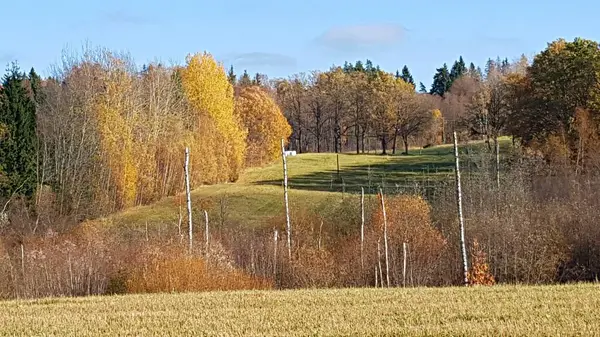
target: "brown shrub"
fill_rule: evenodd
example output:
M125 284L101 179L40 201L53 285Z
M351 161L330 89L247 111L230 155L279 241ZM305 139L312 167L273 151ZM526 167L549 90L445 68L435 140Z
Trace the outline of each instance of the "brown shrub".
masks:
M403 243L408 243L407 266L407 283L415 285L430 285L436 282L436 275L441 256L446 246L446 242L439 231L433 226L430 216L430 208L427 202L419 196L398 195L385 198L386 213L387 217L388 249L390 264L390 278L392 283L396 285L402 284L403 260ZM371 270L377 262L376 252L377 248L377 240L381 239L381 252L382 264L384 259L383 234L383 213L380 207L372 216L368 230L366 248L370 255L367 270Z
M495 284L495 280L493 276L490 272L486 254L481 248L477 240L475 239L472 246L471 251L471 266L467 276L470 285L484 285L489 286Z
M126 282L127 292L134 293L177 292L223 290L262 289L272 289L272 284L271 280L248 275L241 271L228 269L207 263L204 259L197 257L187 257L182 254L170 254L163 257L157 256L132 271Z

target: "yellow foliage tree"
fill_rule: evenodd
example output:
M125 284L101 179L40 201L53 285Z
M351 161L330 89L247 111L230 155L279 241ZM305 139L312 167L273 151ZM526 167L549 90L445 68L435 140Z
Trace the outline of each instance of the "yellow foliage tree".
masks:
M236 100L236 112L240 116L245 127L248 129L247 141L247 153L246 162L247 166L259 166L271 162L280 156L280 143L282 138L287 140L292 132L291 127L278 106L274 101L264 90L257 86L251 86L242 88Z
M101 157L109 169L109 177L113 184L115 209L133 206L136 200L136 189L138 172L134 161L132 128L124 115L129 110L127 104L127 97L131 87L132 81L118 58L111 58L111 68L105 72L105 91L98 100L96 111L102 151Z
M243 127L239 116L235 113L233 89L228 80L225 70L221 64L217 63L211 55L206 53L188 56L186 66L181 71L181 79L184 92L189 102L199 115L198 121L200 122L202 116L207 116L213 121L217 131L222 138L209 148L200 143L201 149L192 149L192 155L203 156L202 149L215 151L217 161L226 165L220 166L219 170L227 172L228 178L231 182L237 180L243 167L246 147L245 141L247 132ZM213 165L217 162L213 161L209 164Z

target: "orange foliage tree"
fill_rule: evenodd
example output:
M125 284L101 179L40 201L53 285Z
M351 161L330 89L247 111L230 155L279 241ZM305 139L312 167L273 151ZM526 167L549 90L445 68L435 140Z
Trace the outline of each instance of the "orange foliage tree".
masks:
M236 100L235 108L237 113L241 118L244 125L248 129L247 142L247 155L246 162L248 166L259 166L271 162L280 156L280 143L282 138L287 140L292 131L287 119L283 115L279 107L275 102L264 90L257 86L249 86L242 88Z
M424 284L432 281L435 277L434 272L447 243L441 233L433 226L430 216L430 206L423 198L416 196L399 195L386 197L385 201L386 207L387 225L390 259L390 278L394 284L401 284L402 280L403 259L402 252L403 243L408 243L408 267L412 272L413 284ZM372 215L370 229L368 235L368 244L372 247L365 250L376 251L376 242L379 237L383 242L383 212L379 207Z
M487 262L487 255L481 248L477 240L474 240L473 245L471 252L471 256L472 264L470 269L468 273L468 280L470 285L495 285L495 277L491 274L489 266Z

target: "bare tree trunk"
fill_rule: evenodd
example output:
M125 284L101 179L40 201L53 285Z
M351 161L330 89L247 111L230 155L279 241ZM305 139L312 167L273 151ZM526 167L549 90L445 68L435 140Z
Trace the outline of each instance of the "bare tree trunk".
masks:
M284 197L286 216L286 231L287 241L288 257L291 261L291 227L289 211L288 192L288 184L287 167L287 163L284 144L284 138L281 141L282 156L283 164L284 186Z
M407 286L406 285L406 278L407 260L407 244L405 241L403 244L403 274L402 272L403 280L403 287Z
M273 272L274 278L276 278L277 272L277 257L278 239L278 232L275 228L274 231L274 243L273 262Z
M365 188L361 187L361 247L360 245L361 253L361 271L365 270L364 269L364 229L365 221L364 200L364 189Z
M454 141L455 167L456 190L457 198L457 205L459 221L460 231L460 243L462 255L463 269L463 281L465 286L469 285L468 284L468 265L466 248L465 241L465 233L463 213L462 206L462 197L461 182L460 173L459 158L457 138L456 132L453 133Z
M365 142L366 130L364 127L361 135L361 146L362 152L364 155L365 151Z
M25 285L25 257L24 250L24 246L21 242L20 246L21 252L21 266L23 278L23 285Z
M205 224L205 251L208 256L209 248L209 221L208 214L206 210L204 210Z
M375 266L375 288L377 288L378 284L378 269L376 264Z
M377 246L377 252L378 262L379 272L380 286L383 287L383 276L381 262L381 258L380 243L380 239L378 239Z
M356 146L356 153L359 154L360 152L360 128L358 124L355 126L355 130Z
M408 136L404 136L402 137L404 145L404 150L405 148L404 154L408 155L409 153L409 147L408 140Z
M193 244L193 226L192 217L191 194L190 186L189 167L189 149L190 148L186 147L185 152L185 174L186 186L187 204L188 214L189 236L189 253L192 254Z
M496 160L496 179L498 191L500 188L500 163L499 146L499 142L497 137L495 137L494 140L495 144Z
M254 254L255 256L254 250L253 241L250 242L251 260L251 267L252 275L254 275L256 274L255 267L255 261Z
M380 186L381 202L384 225L384 245L385 253L386 275L386 279L387 287L390 287L389 266L388 240L387 231L387 222L386 211L383 192L382 188Z
M319 229L318 244L318 250L321 250L321 245L322 239L321 241L322 235L322 229L323 225L323 221L322 219L320 225Z
M179 207L178 230L178 233L180 237L180 243L181 243L183 239L183 235L181 231L182 219L181 208L181 204Z

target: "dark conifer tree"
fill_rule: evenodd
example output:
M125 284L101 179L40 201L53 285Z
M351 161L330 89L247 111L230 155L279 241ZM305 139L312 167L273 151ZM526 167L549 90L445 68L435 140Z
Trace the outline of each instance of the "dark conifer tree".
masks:
M12 195L14 193L31 197L35 191L37 184L37 154L36 111L34 101L26 85L26 75L22 73L16 63L13 63L11 68L4 77L0 91L0 126L3 130L0 143L0 168L3 172L3 176L0 182L0 194L6 196ZM37 75L33 71L34 81L38 81Z
M414 87L415 83L411 73L410 72L408 67L406 66L408 65L404 65L402 72L401 78L407 83L412 84Z
M443 67L436 69L436 74L434 75L433 82L431 87L430 94L434 94L436 95L443 96L449 89L451 84L451 80L449 71L446 63L444 63Z
M237 81L237 77L234 71L233 65L231 65L228 74L228 80L231 85L235 85Z

